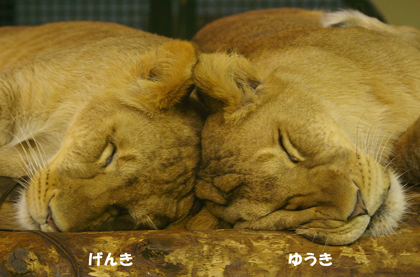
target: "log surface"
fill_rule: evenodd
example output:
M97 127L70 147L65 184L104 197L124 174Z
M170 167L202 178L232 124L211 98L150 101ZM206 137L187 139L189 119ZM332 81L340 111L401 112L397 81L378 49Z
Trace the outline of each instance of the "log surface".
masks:
M399 276L406 275L414 276L420 272L420 231L416 229L405 229L385 238L363 238L349 246L330 246L318 245L292 233L284 232L258 232L229 230L207 231L179 231L175 232L163 231L111 232L79 233L56 233L52 234L73 257L68 257L68 253L38 234L27 232L0 232L1 257L0 276L9 276L21 272L29 276L77 276L75 272L79 271L81 276L298 276L302 275L307 276L354 276L378 274ZM321 266L319 259L323 253L331 254L331 266ZM289 264L289 256L296 253L302 256L302 260L300 265ZM89 255L96 256L98 252L104 253L98 267L95 259L89 266ZM105 261L109 252L117 265L105 265ZM309 254L313 253L317 261L312 267L312 260L305 261ZM130 254L133 260L127 261L121 260L119 255ZM121 266L121 263L133 262L131 266ZM74 257L75 263L71 263Z
M377 238L363 237L353 244L345 246L326 246L313 243L291 232L275 232L236 230L196 231L147 231L68 233L45 233L37 231L13 232L0 230L0 276L79 276L117 276L369 276L373 275L384 276L417 276L420 272L420 206L419 187L411 187L412 204L409 213L399 230L394 234ZM289 264L289 257L297 252L302 258L300 265ZM332 262L330 266L320 265L320 256L326 253L331 256L331 260L322 263ZM89 266L89 255L96 256L99 252L103 252L99 267L94 258ZM109 252L116 265L104 264ZM119 256L130 253L132 260L126 261ZM307 259L311 252L316 259L316 263L312 266L313 259ZM133 263L129 266L125 266L120 263Z

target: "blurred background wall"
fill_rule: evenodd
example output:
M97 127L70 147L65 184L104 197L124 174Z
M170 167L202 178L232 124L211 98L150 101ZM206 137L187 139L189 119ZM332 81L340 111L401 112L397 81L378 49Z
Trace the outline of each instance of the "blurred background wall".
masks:
M189 39L201 28L206 24L218 18L251 10L284 7L295 7L322 10L357 9L370 16L374 16L383 21L387 20L392 23L420 27L420 19L418 15L420 11L420 0L289 0L0 0L0 26L11 25L37 25L49 22L77 20L111 21L167 36Z
M372 2L378 9L389 23L399 25L405 25L418 28L420 29L420 0L372 0Z

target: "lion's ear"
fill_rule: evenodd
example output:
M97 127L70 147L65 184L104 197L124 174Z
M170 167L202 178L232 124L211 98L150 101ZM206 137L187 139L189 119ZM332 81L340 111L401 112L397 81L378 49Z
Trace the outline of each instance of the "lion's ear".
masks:
M135 97L136 101L140 101L141 105L146 107L153 112L169 109L189 96L193 86L192 73L192 69L197 61L197 50L193 44L185 41L176 40L164 44L157 48L145 54L137 64L136 72L135 91L131 98Z
M256 88L261 84L261 79L258 70L252 65L250 61L241 55L236 53L214 53L210 54L201 54L198 62L194 69L193 75L194 81L198 91L199 96L206 106L213 112L223 111L227 115L234 113L248 104L253 104L257 102Z

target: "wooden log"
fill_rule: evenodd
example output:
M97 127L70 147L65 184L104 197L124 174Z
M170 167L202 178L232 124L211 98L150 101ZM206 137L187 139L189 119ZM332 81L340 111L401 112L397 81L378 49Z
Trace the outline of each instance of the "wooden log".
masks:
M20 276L19 273L25 276L78 276L76 272L79 271L79 276L301 276L313 276L321 274L336 276L356 276L378 274L399 276L404 275L417 275L420 271L420 229L404 229L391 236L379 238L371 238L365 237L350 246L327 246L315 244L290 232L263 232L228 230L206 231L144 231L122 232L68 233L56 233L48 235L59 242L58 246L39 233L23 232L0 232L0 255L1 261L0 276ZM302 257L301 264L289 264L290 255L295 255L296 252ZM331 260L322 262L332 264L326 267L320 264L320 259L325 253L330 255ZM109 263L105 266L105 261L109 253L117 265L113 266ZM123 261L119 255L130 254L133 260ZM93 259L99 252L103 253L98 267L97 259ZM305 260L311 255L307 253L312 253L316 259ZM131 266L123 266L120 262L127 263L133 262Z
M199 231L143 231L109 232L52 233L45 233L38 231L13 232L0 230L0 276L328 276L370 276L374 274L396 276L416 276L420 271L420 187L411 187L412 205L401 228L394 234L377 238L363 237L353 244L345 246L327 246L316 244L291 232L281 232L233 230ZM109 254L114 260L114 267L109 261L104 265ZM102 251L102 257L99 262L94 257ZM329 254L330 260L320 260L325 254ZM130 254L131 260L124 260L124 254ZM320 263L332 263L329 267ZM133 263L127 267L123 263ZM288 263L291 256L296 257ZM302 259L298 260L299 254Z

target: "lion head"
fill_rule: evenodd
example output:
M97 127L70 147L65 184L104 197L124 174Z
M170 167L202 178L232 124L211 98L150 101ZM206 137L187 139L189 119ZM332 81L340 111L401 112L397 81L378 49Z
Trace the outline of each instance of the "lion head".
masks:
M202 124L202 117L196 110L189 97L193 86L191 72L197 60L197 52L192 43L164 38L142 32L122 36L118 34L104 36L92 42L88 35L86 40L67 48L52 49L8 69L9 84L16 80L26 80L18 84L23 88L14 92L17 99L32 97L32 103L18 102L15 110L21 113L14 116L16 125L27 123L29 131L24 139L32 143L19 142L18 146L33 154L33 162L27 163L30 180L21 195L16 206L18 219L23 228L47 231L125 230L130 229L161 229L186 217L195 201L193 190L196 171L200 156L200 135ZM45 141L54 142L59 146L56 150L49 148Z
M376 235L389 233L398 226L406 208L406 199L401 183L389 164L393 143L419 116L420 93L414 89L419 87L420 60L417 49L383 35L363 29L326 29L296 30L279 33L237 48L243 55L235 53L202 54L194 71L194 79L201 99L212 110L202 130L202 162L195 190L198 197L205 200L207 210L222 222L239 229L246 228L257 230L280 230L291 229L315 242L334 245L349 244L365 234ZM392 64L386 57L393 57Z

